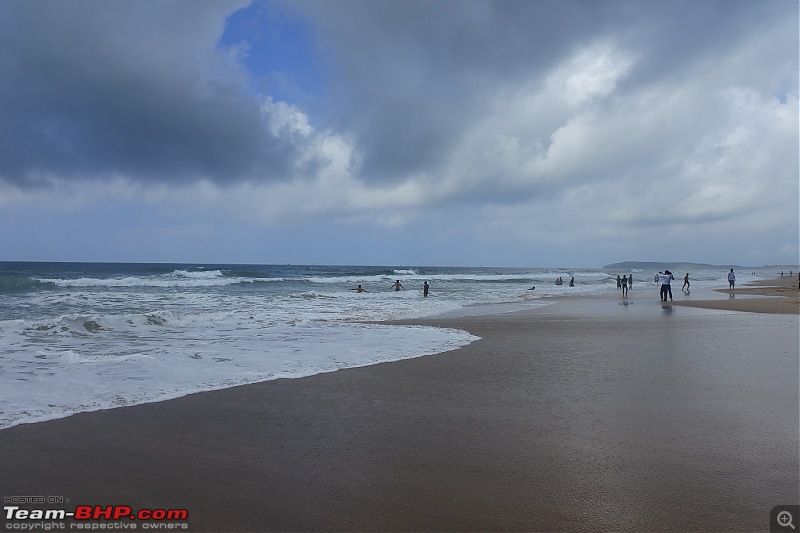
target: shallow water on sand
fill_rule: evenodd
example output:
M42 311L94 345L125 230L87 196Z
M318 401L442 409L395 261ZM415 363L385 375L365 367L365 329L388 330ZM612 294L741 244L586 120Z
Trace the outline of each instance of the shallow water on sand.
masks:
M657 302L636 302L633 306L598 300L574 302L558 308L573 315L566 319L553 308L545 308L529 316L539 333L527 357L506 358L513 369L492 379L493 394L514 407L514 413L488 430L499 435L524 435L512 449L504 442L494 453L514 454L514 463L527 466L525 484L533 485L530 513L540 517L543 530L563 528L565 515L570 530L729 530L749 531L769 529L769 509L778 504L796 504L800 495L798 468L800 402L798 398L798 322L796 316L737 313L686 308L665 309ZM531 407L520 420L519 401ZM479 335L489 336L480 326L469 329ZM493 355L505 358L502 348ZM489 458L487 469L497 468Z

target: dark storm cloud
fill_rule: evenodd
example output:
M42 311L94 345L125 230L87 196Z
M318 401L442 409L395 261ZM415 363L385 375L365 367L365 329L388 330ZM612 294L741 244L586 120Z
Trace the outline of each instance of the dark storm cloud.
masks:
M400 179L418 170L433 170L447 158L459 135L485 108L494 91L546 70L571 51L579 41L594 38L609 16L599 2L544 1L530 2L466 2L449 0L389 2L367 2L353 0L294 4L315 20L320 30L320 39L334 51L341 83L347 86L344 97L351 107L340 118L343 129L357 131L364 164L363 173L366 178Z
M735 43L751 32L768 31L787 12L780 2L753 2L749 0L654 1L644 0L613 2L557 0L513 1L414 0L399 2L365 2L361 0L318 1L291 3L315 21L321 42L334 53L348 112L338 117L342 128L356 132L365 179L400 180L421 170L434 172L452 156L452 148L498 93L523 85L541 84L556 65L582 48L609 38L631 53L642 54L634 69L620 84L618 97L642 84L676 83L701 61L719 61Z
M0 179L28 186L52 177L75 178L102 178L117 175L138 179L169 181L204 178L220 181L260 178L279 179L286 178L296 158L296 140L291 135L275 136L257 98L245 92L247 74L215 47L227 16L243 2L160 1L156 2L86 1L61 2L10 0L0 6Z
M250 3L246 0L203 2L179 0L145 2L80 0L74 1L4 0L0 10L0 181L31 185L56 177L89 179L120 175L130 179L169 181L207 179L219 183L313 178L326 163L312 135L287 126L267 95L256 94L243 64L217 47L227 16ZM308 19L321 54L332 68L313 108L329 115L312 116L312 122L330 125L352 150L356 180L367 185L399 182L419 174L432 177L464 155L464 137L478 131L494 114L488 107L506 93L541 92L550 74L582 50L609 39L624 52L639 55L631 71L620 77L614 100L596 105L615 105L643 86L682 83L703 62L718 62L750 35L767 32L786 14L785 2L740 0L633 1L555 0L413 0L376 2L360 0L276 2ZM493 122L497 135L518 136L524 144L546 146L571 117L564 113L530 117L537 130L508 132ZM796 86L796 64L788 66L795 78L773 80L774 65L760 58L752 63L749 85ZM744 84L739 70L719 86ZM505 175L504 171L487 169L487 179ZM488 185L473 186L476 195L482 196ZM654 144L638 153L661 149ZM512 186L504 194L517 194Z

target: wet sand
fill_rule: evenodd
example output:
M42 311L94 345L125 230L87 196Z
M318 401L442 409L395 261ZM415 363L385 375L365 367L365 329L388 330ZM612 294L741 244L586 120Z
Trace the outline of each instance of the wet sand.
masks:
M563 301L537 310L509 314L417 321L425 324L466 329L483 339L453 352L298 379L275 381L200 394L164 402L85 414L0 431L0 490L5 495L61 495L73 504L189 509L189 531L767 531L770 507L800 501L798 422L798 324L796 316L722 312L660 303L656 291L639 291L624 301L608 298Z
M777 314L800 314L800 290L798 290L798 281L796 277L785 276L781 278L752 282L738 287L732 290L726 289L716 289L716 292L728 295L727 299L717 297L702 299L683 300L674 302L680 305L725 310Z

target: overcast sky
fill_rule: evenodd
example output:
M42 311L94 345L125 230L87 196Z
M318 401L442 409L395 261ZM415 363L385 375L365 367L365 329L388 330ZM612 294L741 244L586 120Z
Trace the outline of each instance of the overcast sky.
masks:
M318 1L180 0L3 0L0 4L0 260L592 267L623 260L700 262L743 265L798 264L800 220L798 97L799 3L795 0L450 0L322 0Z

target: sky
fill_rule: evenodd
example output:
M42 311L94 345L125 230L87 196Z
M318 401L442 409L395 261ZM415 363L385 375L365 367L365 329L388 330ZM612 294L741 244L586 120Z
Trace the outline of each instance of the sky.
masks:
M597 267L616 261L678 261L759 266L800 264L799 3L795 0L290 0L70 0L3 0L0 4L0 260L455 266Z

